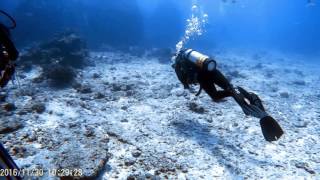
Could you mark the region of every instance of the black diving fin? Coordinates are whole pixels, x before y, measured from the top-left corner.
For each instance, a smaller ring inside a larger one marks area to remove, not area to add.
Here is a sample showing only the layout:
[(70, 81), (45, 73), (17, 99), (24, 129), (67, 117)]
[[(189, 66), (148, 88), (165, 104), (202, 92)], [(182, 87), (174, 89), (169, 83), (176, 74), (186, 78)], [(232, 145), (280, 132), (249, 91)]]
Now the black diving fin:
[(266, 141), (270, 141), (269, 142), (278, 140), (283, 134), (284, 133), (282, 129), (276, 120), (274, 119), (270, 116), (266, 116), (260, 120), (260, 124), (262, 131), (264, 137)]
[[(276, 120), (274, 119), (265, 112), (265, 108), (263, 107), (261, 99), (255, 94), (250, 92), (250, 93), (240, 87), (237, 87), (233, 92), (233, 96), (236, 101), (240, 106), (245, 114), (248, 115), (255, 117), (260, 119), (260, 124), (263, 136), (264, 136), (265, 140), (270, 142), (278, 140), (283, 134), (284, 133), (282, 129)], [(245, 101), (246, 98), (249, 102)]]

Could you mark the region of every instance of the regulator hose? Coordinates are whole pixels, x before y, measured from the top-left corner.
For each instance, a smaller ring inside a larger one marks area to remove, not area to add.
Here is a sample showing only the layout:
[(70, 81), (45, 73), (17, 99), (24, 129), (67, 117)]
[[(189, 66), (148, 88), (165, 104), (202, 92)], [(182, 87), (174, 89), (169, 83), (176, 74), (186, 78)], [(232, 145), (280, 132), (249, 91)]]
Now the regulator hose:
[(13, 29), (16, 28), (16, 20), (15, 22), (14, 18), (4, 11), (0, 10), (0, 13), (7, 17), (11, 22), (13, 24), (10, 26), (5, 26), (9, 29)]

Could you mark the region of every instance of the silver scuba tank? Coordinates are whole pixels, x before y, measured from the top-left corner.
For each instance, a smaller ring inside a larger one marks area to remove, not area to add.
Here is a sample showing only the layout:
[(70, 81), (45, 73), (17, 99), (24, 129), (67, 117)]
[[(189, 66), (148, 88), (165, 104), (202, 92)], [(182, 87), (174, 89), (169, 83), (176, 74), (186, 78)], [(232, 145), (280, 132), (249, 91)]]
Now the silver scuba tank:
[(191, 49), (187, 49), (182, 51), (181, 51), (183, 58), (184, 58), (195, 64), (198, 67), (205, 70), (210, 71), (214, 71), (216, 68), (216, 62), (212, 59), (210, 57), (198, 52)]

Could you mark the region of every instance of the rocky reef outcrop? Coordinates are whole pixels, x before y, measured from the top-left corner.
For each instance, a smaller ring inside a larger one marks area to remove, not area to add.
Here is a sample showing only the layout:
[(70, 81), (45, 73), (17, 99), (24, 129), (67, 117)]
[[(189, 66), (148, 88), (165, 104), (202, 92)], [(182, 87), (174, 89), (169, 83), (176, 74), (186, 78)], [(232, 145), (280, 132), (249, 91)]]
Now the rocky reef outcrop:
[(42, 73), (39, 77), (35, 78), (34, 82), (42, 82), (46, 79), (52, 87), (64, 87), (72, 84), (77, 74), (77, 69), (80, 69), (84, 67), (88, 64), (88, 52), (85, 41), (73, 32), (69, 31), (67, 32), (61, 33), (54, 36), (51, 40), (41, 43), (38, 45), (27, 49), (20, 59), (19, 63), (24, 70), (30, 70), (34, 66), (40, 66), (42, 69)]

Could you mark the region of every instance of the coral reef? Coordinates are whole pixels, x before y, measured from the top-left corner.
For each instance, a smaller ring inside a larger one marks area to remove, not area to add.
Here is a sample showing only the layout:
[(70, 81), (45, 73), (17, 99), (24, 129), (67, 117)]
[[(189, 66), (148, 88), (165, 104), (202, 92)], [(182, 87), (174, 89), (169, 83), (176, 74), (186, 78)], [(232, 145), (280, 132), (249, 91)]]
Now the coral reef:
[(44, 72), (43, 75), (49, 82), (52, 87), (54, 87), (61, 88), (70, 86), (75, 82), (76, 72), (73, 68), (68, 66), (56, 65)]
[(45, 68), (52, 67), (52, 65), (56, 65), (69, 66), (75, 68), (82, 68), (86, 63), (86, 59), (88, 55), (88, 52), (86, 48), (86, 43), (78, 36), (74, 33), (69, 31), (62, 33), (56, 34), (52, 39), (46, 42), (40, 44), (27, 50), (27, 53), (23, 54), (19, 61), (23, 65), (27, 64), (28, 65), (40, 65)]
[(86, 44), (81, 38), (71, 31), (68, 31), (63, 33), (55, 35), (54, 38), (46, 42), (40, 44), (27, 50), (27, 53), (23, 54), (20, 59), (20, 63), (23, 69), (29, 69), (30, 71), (31, 66), (36, 65), (42, 67), (43, 71), (42, 75), (40, 77), (36, 78), (34, 82), (41, 82), (44, 80), (48, 80), (50, 84), (54, 87), (64, 87), (71, 84), (74, 80), (77, 74), (75, 69), (80, 69), (84, 67), (88, 64), (87, 57), (88, 59), (88, 52), (86, 48)]

